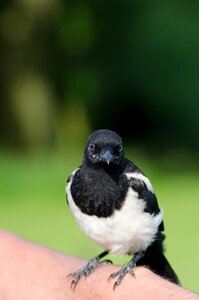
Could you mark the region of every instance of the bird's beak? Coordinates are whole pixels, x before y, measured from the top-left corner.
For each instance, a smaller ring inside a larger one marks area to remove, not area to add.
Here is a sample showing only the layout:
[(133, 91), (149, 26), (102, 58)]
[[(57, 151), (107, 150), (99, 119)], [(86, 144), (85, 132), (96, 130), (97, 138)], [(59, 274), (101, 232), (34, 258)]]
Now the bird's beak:
[(101, 161), (106, 162), (109, 166), (110, 162), (112, 162), (114, 159), (114, 155), (113, 157), (112, 149), (109, 147), (105, 147), (107, 148), (103, 148), (101, 151), (100, 156)]

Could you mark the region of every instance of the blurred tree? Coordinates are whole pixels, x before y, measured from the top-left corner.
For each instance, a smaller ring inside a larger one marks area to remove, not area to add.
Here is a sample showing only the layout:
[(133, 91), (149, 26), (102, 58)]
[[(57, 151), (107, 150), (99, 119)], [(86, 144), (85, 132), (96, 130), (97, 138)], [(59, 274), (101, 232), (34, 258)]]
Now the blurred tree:
[(2, 142), (17, 146), (24, 147), (29, 149), (40, 148), (50, 143), (53, 137), (54, 133), (53, 117), (54, 113), (53, 92), (48, 79), (45, 75), (43, 69), (43, 65), (45, 65), (45, 51), (48, 47), (47, 40), (48, 34), (51, 29), (51, 22), (54, 6), (51, 0), (46, 0), (43, 7), (44, 2), (19, 0), (11, 2), (4, 2), (4, 6), (1, 12), (0, 22), (1, 28), (0, 37), (2, 46), (1, 49), (1, 85), (2, 105), (0, 127), (2, 138)]
[[(100, 105), (96, 109), (98, 118), (93, 119), (93, 123), (100, 127), (113, 127), (122, 132), (135, 141), (143, 141), (155, 146), (159, 144), (164, 148), (179, 146), (190, 148), (199, 146), (199, 93), (198, 80), (199, 58), (197, 54), (199, 49), (198, 30), (199, 26), (198, 9), (199, 4), (195, 1), (188, 2), (164, 1), (141, 2), (125, 1), (122, 7), (118, 1), (114, 7), (107, 7), (105, 15), (105, 28), (103, 37), (106, 42), (105, 47), (99, 48), (98, 56), (104, 71), (104, 81), (106, 85)], [(107, 117), (100, 119), (101, 114), (107, 111)], [(103, 64), (104, 60), (106, 62), (105, 69)]]
[(4, 0), (0, 5), (0, 58), (1, 70), (0, 77), (1, 99), (0, 126), (1, 144), (12, 144), (31, 149), (64, 143), (68, 145), (81, 144), (90, 130), (105, 127), (114, 129), (135, 142), (143, 142), (149, 146), (164, 149), (178, 146), (198, 149), (199, 145), (199, 93), (198, 80), (199, 58), (198, 54), (199, 46), (198, 34), (199, 22), (199, 3), (195, 1), (144, 1), (140, 2), (127, 0), (123, 2), (87, 1), (79, 0), (75, 1), (53, 0), (38, 1), (32, 0), (15, 0), (8, 2)]

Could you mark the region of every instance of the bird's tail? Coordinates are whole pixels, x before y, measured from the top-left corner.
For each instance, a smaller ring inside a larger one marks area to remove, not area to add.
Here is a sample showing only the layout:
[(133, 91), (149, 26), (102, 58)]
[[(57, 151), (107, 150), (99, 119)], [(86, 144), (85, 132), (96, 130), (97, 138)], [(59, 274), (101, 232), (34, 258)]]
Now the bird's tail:
[(152, 271), (166, 279), (167, 279), (174, 283), (179, 284), (180, 284), (180, 282), (176, 274), (173, 269), (164, 255), (163, 251), (162, 240), (156, 240), (152, 245), (148, 247), (146, 251), (144, 256), (137, 262), (137, 265), (143, 265), (149, 267)]

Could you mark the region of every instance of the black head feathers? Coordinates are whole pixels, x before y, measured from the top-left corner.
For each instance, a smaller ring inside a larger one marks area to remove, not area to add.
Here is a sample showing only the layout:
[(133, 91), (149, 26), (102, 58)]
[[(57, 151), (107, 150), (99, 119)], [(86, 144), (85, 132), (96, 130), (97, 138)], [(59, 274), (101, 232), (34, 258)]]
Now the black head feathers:
[(108, 165), (112, 166), (115, 165), (119, 165), (124, 157), (123, 146), (121, 137), (115, 132), (107, 129), (100, 129), (102, 130), (97, 130), (92, 133), (89, 137), (84, 153), (85, 160), (87, 163), (94, 164)]

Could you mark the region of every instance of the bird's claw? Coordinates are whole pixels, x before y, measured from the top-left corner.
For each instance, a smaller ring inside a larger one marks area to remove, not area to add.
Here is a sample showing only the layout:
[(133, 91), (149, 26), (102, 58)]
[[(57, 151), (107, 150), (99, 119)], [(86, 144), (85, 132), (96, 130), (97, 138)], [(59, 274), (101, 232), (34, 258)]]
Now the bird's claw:
[(80, 275), (76, 275), (71, 282), (70, 287), (70, 288), (74, 290), (76, 285), (77, 285), (78, 282), (81, 277)]
[(113, 264), (113, 263), (110, 259), (106, 259), (100, 262), (98, 263), (101, 264)]
[(110, 280), (116, 277), (117, 276), (118, 276), (117, 280), (114, 282), (113, 289), (114, 289), (119, 285), (120, 285), (121, 282), (127, 273), (128, 273), (132, 276), (135, 277), (134, 270), (133, 272), (134, 267), (134, 263), (133, 265), (131, 260), (130, 262), (123, 266), (119, 271), (115, 272), (114, 272), (109, 276), (108, 280)]
[(94, 269), (103, 264), (112, 264), (112, 261), (110, 259), (106, 259), (102, 261), (98, 261), (97, 259), (93, 259), (89, 261), (88, 262), (85, 266), (78, 270), (67, 275), (67, 278), (71, 277), (73, 278), (71, 282), (70, 287), (73, 289), (75, 289), (76, 286), (81, 277), (87, 277)]

